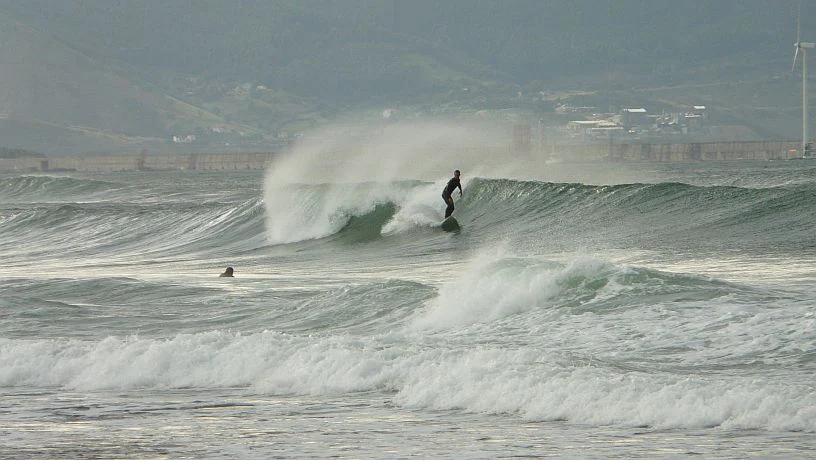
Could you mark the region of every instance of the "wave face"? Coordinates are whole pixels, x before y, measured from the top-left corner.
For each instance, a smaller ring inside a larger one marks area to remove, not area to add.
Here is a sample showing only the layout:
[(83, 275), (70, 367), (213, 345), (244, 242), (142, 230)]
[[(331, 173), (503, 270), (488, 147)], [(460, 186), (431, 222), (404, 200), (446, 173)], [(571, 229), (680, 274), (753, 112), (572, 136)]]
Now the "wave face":
[(7, 257), (18, 263), (46, 263), (63, 259), (96, 261), (95, 256), (109, 262), (173, 257), (203, 251), (241, 250), (263, 244), (262, 201), (258, 198), (237, 199), (233, 193), (225, 192), (219, 196), (186, 189), (184, 183), (156, 183), (139, 175), (130, 175), (125, 183), (83, 178), (39, 176), (25, 176), (0, 179), (0, 199), (4, 203), (0, 217), (5, 237), (0, 237), (0, 247), (8, 250)]
[[(6, 233), (15, 237), (5, 239), (28, 258), (40, 252), (46, 259), (49, 253), (88, 255), (101, 249), (127, 257), (182, 255), (189, 252), (241, 251), (327, 238), (328, 242), (363, 243), (393, 237), (398, 245), (414, 246), (427, 240), (426, 232), (438, 229), (445, 209), (439, 193), (445, 182), (401, 181), (383, 183), (287, 185), (262, 198), (225, 192), (201, 198), (178, 187), (142, 189), (130, 184), (66, 177), (24, 176), (0, 179), (0, 198), (5, 202), (0, 220)], [(815, 186), (806, 184), (761, 188), (716, 185), (704, 186), (675, 182), (596, 185), (476, 178), (465, 182), (467, 193), (457, 203), (456, 216), (466, 233), (484, 240), (545, 241), (564, 248), (593, 246), (667, 248), (678, 250), (718, 250), (735, 249), (776, 250), (813, 248), (816, 217), (811, 211), (816, 198)]]
[[(439, 194), (447, 178), (312, 183), (286, 181), (252, 172), (122, 173), (60, 176), (0, 175), (0, 256), (6, 263), (0, 287), (0, 388), (61, 389), (90, 395), (110, 390), (142, 392), (227, 390), (246, 395), (307, 395), (322, 399), (376, 393), (398, 406), (420, 411), (450, 410), (488, 417), (508, 415), (530, 421), (564, 421), (584, 426), (599, 426), (816, 432), (816, 398), (812, 389), (816, 343), (812, 262), (816, 257), (816, 182), (813, 168), (762, 164), (744, 168), (719, 166), (649, 166), (636, 181), (626, 166), (618, 171), (627, 181), (559, 180), (592, 172), (556, 171), (538, 180), (465, 176), (463, 198), (457, 198), (455, 215), (462, 231), (449, 233), (440, 228), (444, 204)], [(235, 266), (236, 278), (217, 277), (226, 265)]]
[[(678, 183), (595, 185), (476, 178), (466, 183), (467, 193), (458, 203), (455, 218), (485, 239), (499, 239), (508, 235), (523, 239), (546, 239), (568, 245), (606, 244), (627, 247), (672, 247), (680, 249), (705, 249), (722, 250), (727, 248), (792, 249), (813, 243), (814, 214), (810, 212), (816, 199), (816, 189), (810, 185), (762, 188), (726, 186), (701, 186)], [(365, 240), (437, 227), (443, 217), (444, 204), (439, 196), (442, 183), (397, 182), (388, 184), (366, 184), (335, 186), (294, 186), (266, 203), (271, 241), (285, 243), (332, 236), (344, 233), (348, 238)]]

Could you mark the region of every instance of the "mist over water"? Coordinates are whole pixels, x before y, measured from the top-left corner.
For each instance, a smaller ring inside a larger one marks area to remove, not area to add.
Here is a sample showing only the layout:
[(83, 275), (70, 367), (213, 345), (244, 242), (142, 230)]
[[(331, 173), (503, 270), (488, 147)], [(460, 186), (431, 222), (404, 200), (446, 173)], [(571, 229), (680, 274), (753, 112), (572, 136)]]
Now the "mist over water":
[(457, 121), (432, 120), (409, 122), (362, 122), (334, 125), (308, 132), (274, 163), (267, 175), (267, 185), (286, 183), (356, 182), (404, 180), (433, 180), (447, 175), (455, 169), (471, 170), (480, 175), (486, 175), (484, 168), (507, 163), (512, 158), (509, 154), (509, 136), (506, 124), (483, 121)]

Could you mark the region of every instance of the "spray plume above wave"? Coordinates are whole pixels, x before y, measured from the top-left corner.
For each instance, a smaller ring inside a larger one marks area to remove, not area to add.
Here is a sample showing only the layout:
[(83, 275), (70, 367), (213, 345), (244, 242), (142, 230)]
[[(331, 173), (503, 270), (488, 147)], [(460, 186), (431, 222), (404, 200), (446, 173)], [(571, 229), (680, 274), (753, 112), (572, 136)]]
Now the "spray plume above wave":
[[(396, 180), (412, 180), (435, 181), (423, 193), (429, 197), (438, 194), (439, 183), (447, 178), (455, 168), (463, 170), (466, 177), (486, 173), (492, 167), (511, 164), (508, 157), (496, 154), (506, 151), (506, 133), (498, 126), (485, 123), (458, 123), (437, 121), (396, 124), (354, 124), (336, 125), (310, 133), (273, 163), (266, 174), (264, 195), (268, 216), (267, 224), (270, 243), (283, 243), (327, 236), (345, 226), (350, 216), (371, 212), (378, 204), (397, 203), (398, 209), (416, 199), (391, 185)], [(401, 215), (396, 219), (428, 225), (438, 220), (437, 216), (421, 211), (411, 211), (409, 216)], [(324, 187), (321, 200), (310, 196), (310, 189), (292, 185), (315, 185)], [(422, 199), (423, 203), (430, 204), (430, 199)]]

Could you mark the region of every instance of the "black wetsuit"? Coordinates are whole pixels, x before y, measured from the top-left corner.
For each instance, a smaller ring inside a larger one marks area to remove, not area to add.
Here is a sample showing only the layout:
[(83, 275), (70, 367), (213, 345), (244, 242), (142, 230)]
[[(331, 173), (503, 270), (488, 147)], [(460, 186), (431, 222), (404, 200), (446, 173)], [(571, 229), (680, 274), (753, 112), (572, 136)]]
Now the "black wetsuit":
[(456, 188), (459, 188), (461, 195), (462, 189), (461, 190), (460, 178), (454, 177), (450, 179), (442, 194), (443, 199), (447, 205), (445, 213), (445, 218), (447, 218), (453, 213), (454, 209), (454, 202), (451, 195)]

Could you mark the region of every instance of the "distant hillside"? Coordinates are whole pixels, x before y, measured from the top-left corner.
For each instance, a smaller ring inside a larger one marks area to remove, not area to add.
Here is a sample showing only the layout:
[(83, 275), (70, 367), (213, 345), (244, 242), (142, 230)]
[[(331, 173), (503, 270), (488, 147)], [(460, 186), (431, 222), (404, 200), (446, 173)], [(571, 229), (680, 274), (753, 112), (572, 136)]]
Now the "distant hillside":
[[(717, 115), (730, 122), (745, 123), (761, 137), (795, 135), (796, 95), (787, 84), (793, 41), (794, 0), (651, 0), (445, 0), (173, 0), (0, 0), (0, 114), (18, 121), (47, 124), (49, 129), (83, 127), (83, 136), (95, 131), (97, 145), (109, 143), (111, 134), (126, 143), (130, 137), (165, 142), (172, 134), (195, 134), (200, 142), (273, 141), (276, 136), (308, 128), (349, 112), (391, 106), (413, 107), (417, 111), (523, 108), (535, 111), (551, 110), (554, 102), (533, 104), (518, 97), (543, 91), (568, 94), (572, 89), (602, 94), (609, 107), (630, 101), (664, 107), (701, 103), (723, 108)], [(803, 18), (816, 18), (816, 6), (804, 2)], [(211, 135), (213, 125), (232, 134), (232, 138)], [(775, 91), (764, 98), (754, 97), (759, 91)]]
[(0, 132), (3, 136), (2, 144), (13, 147), (23, 146), (56, 153), (55, 146), (59, 146), (68, 151), (119, 149), (128, 147), (132, 143), (164, 144), (171, 134), (174, 126), (185, 132), (207, 120), (211, 124), (224, 123), (222, 118), (164, 94), (162, 90), (148, 83), (138, 84), (125, 72), (110, 64), (109, 60), (90, 55), (56, 37), (0, 13), (0, 41), (4, 44), (0, 49)]
[(161, 119), (156, 106), (169, 106), (160, 97), (148, 94), (123, 77), (48, 35), (4, 16), (0, 16), (0, 38), (4, 46), (0, 49), (0, 94), (2, 98), (2, 113), (15, 118), (67, 126), (76, 125), (140, 135), (149, 135), (161, 131)]
[(0, 158), (10, 159), (23, 158), (43, 158), (46, 156), (43, 154), (23, 149), (11, 149), (3, 147), (0, 147)]

